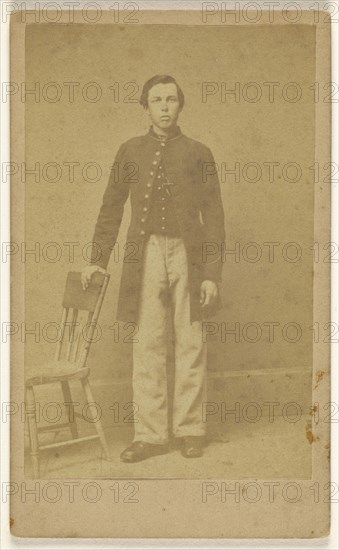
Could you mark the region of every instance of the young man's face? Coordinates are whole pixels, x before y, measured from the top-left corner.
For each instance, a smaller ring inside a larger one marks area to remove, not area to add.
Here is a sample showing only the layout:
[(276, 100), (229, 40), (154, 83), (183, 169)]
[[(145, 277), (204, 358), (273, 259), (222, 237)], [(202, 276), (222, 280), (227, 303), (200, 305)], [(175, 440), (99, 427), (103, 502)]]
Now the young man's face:
[(159, 128), (168, 129), (176, 125), (180, 110), (177, 88), (176, 84), (172, 83), (160, 83), (153, 86), (148, 93), (148, 104), (147, 111), (149, 114), (153, 124)]

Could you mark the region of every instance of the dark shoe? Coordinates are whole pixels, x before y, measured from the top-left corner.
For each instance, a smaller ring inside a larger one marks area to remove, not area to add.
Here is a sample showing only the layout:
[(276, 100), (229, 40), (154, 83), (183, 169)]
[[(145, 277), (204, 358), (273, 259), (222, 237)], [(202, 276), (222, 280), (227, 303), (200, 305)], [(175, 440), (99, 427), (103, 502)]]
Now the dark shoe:
[(182, 438), (181, 453), (185, 458), (197, 458), (203, 456), (203, 450), (205, 438), (202, 436), (188, 436)]
[(152, 444), (145, 442), (139, 441), (134, 442), (121, 453), (120, 458), (123, 462), (132, 463), (141, 461), (154, 456), (168, 453), (169, 450), (168, 445), (156, 444)]

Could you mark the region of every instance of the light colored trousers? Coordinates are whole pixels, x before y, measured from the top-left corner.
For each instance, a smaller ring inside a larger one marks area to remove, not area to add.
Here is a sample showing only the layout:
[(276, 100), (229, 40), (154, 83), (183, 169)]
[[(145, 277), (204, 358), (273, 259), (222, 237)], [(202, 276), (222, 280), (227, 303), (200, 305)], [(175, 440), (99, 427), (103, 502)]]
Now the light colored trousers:
[[(207, 351), (202, 339), (202, 325), (201, 321), (190, 322), (190, 301), (188, 285), (187, 257), (183, 239), (151, 234), (145, 248), (143, 271), (143, 279), (141, 291), (137, 341), (133, 345), (133, 400), (137, 406), (134, 426), (135, 430), (134, 441), (143, 441), (155, 444), (166, 444), (169, 438), (168, 417), (167, 373), (166, 367), (168, 328), (167, 321), (170, 306), (172, 315), (175, 361), (172, 430), (175, 437), (205, 435), (206, 426), (202, 419), (202, 404), (206, 399), (206, 363)], [(169, 297), (170, 303), (166, 302), (165, 295)]]

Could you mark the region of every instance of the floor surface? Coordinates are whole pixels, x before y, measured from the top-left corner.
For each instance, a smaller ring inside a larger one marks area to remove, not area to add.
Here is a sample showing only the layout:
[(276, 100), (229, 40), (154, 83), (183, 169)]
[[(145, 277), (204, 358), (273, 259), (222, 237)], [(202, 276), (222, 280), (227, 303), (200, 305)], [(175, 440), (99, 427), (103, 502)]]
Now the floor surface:
[[(208, 430), (208, 443), (201, 458), (187, 459), (183, 457), (178, 449), (173, 449), (166, 455), (153, 457), (139, 463), (129, 464), (121, 462), (119, 456), (123, 449), (133, 440), (133, 427), (115, 426), (104, 429), (112, 457), (110, 462), (104, 459), (100, 444), (94, 441), (41, 452), (41, 479), (121, 478), (130, 479), (144, 478), (181, 479), (271, 479), (279, 478), (290, 479), (309, 479), (311, 475), (312, 446), (306, 436), (306, 427), (310, 417), (303, 416), (298, 422), (292, 423), (287, 421), (282, 417), (275, 417), (271, 424), (266, 417), (255, 423), (244, 422), (223, 424), (210, 424)], [(32, 478), (32, 471), (29, 450), (26, 448), (25, 465), (25, 476)], [(66, 431), (58, 433), (55, 441), (65, 439), (68, 435)], [(45, 442), (49, 442), (56, 434), (44, 434)], [(93, 425), (86, 427), (86, 436), (89, 428), (94, 429)]]

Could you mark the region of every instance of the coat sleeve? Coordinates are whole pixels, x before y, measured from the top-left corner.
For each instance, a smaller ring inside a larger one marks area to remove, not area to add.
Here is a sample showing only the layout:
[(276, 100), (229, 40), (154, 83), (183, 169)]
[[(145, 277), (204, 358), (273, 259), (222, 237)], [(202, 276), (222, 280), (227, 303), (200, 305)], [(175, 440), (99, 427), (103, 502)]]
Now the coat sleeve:
[(204, 227), (204, 241), (202, 247), (203, 274), (205, 280), (212, 280), (216, 282), (221, 282), (222, 272), (222, 250), (225, 240), (225, 230), (224, 213), (217, 167), (212, 153), (209, 148), (204, 147), (200, 162), (201, 184), (202, 192), (200, 206), (201, 214)]
[(110, 258), (111, 253), (116, 242), (123, 215), (124, 206), (129, 194), (129, 185), (124, 175), (124, 165), (126, 157), (126, 144), (122, 144), (118, 151), (110, 173), (108, 184), (104, 193), (102, 203), (97, 220), (92, 241), (92, 248), (90, 260), (90, 264), (99, 266), (106, 269)]

